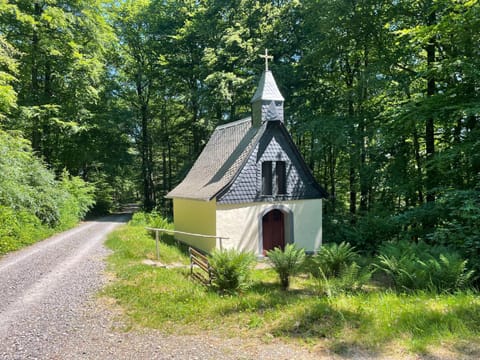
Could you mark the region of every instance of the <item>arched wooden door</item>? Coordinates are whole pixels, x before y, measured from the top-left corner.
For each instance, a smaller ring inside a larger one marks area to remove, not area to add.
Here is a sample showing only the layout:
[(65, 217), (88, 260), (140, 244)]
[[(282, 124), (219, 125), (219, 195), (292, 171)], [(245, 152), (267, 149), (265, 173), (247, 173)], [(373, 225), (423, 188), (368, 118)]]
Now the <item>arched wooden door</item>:
[(285, 246), (285, 217), (282, 211), (274, 209), (263, 216), (262, 221), (263, 247), (263, 255), (265, 255), (266, 251), (274, 249), (275, 247), (279, 247), (283, 250)]

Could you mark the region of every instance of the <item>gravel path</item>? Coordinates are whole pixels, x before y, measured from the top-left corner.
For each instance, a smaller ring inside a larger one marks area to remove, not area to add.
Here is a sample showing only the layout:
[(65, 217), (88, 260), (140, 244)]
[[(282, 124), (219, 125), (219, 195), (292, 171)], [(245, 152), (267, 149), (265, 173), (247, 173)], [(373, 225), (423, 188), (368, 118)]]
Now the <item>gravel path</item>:
[(421, 357), (396, 351), (389, 355), (363, 353), (357, 349), (341, 356), (333, 354), (319, 344), (312, 352), (292, 344), (286, 344), (276, 339), (265, 342), (260, 339), (225, 338), (214, 334), (203, 333), (196, 336), (184, 335), (164, 335), (160, 331), (131, 329), (122, 320), (121, 310), (94, 295), (109, 281), (105, 273), (105, 257), (110, 253), (103, 245), (107, 233), (128, 219), (127, 215), (110, 216), (99, 221), (86, 222), (76, 228), (4, 257), (0, 259), (0, 360), (21, 359), (83, 360), (162, 359), (276, 359), (430, 359), (471, 359), (479, 357), (441, 351), (437, 354)]
[(197, 336), (166, 336), (158, 331), (132, 330), (125, 327), (111, 306), (105, 305), (95, 295), (108, 280), (105, 274), (105, 258), (109, 253), (103, 245), (107, 233), (127, 220), (127, 216), (112, 216), (99, 221), (86, 222), (76, 228), (43, 241), (23, 250), (8, 255), (0, 259), (0, 360), (19, 359), (196, 359), (318, 359), (304, 350), (277, 342), (265, 344), (259, 340), (226, 339), (204, 334)]
[(118, 215), (96, 221), (86, 222), (76, 228), (53, 237), (20, 251), (8, 255), (0, 259), (0, 359), (54, 359), (75, 330), (74, 326), (84, 305), (101, 286), (104, 266), (104, 259), (108, 252), (102, 245), (106, 234), (128, 219), (127, 215)]

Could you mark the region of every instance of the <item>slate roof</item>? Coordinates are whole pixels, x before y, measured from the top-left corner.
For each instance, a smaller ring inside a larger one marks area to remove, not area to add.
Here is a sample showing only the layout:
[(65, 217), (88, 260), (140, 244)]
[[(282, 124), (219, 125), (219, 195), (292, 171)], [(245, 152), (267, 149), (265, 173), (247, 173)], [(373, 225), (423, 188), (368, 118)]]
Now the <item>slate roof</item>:
[[(286, 129), (281, 121), (265, 121), (260, 125), (252, 126), (252, 117), (244, 119), (217, 127), (202, 152), (185, 178), (181, 183), (166, 195), (167, 198), (182, 198), (209, 201), (216, 197), (220, 202), (258, 201), (257, 186), (259, 179), (257, 179), (256, 160), (253, 153), (256, 149), (264, 134), (270, 134), (278, 127), (287, 148), (292, 148), (293, 154), (298, 160), (299, 175), (304, 181), (293, 181), (292, 186), (300, 186), (300, 188), (292, 188), (290, 198), (320, 198), (326, 196), (326, 192), (320, 188), (311, 174)], [(262, 75), (257, 89), (252, 99), (252, 103), (267, 101), (284, 101), (271, 71), (265, 70)], [(279, 117), (277, 105), (271, 102), (266, 109), (266, 119), (283, 119), (283, 114)], [(231, 195), (235, 193), (235, 196), (227, 196), (222, 198), (232, 185), (234, 188)], [(284, 150), (280, 146), (275, 152), (280, 153)], [(282, 106), (279, 111), (284, 111)]]
[(258, 87), (251, 101), (252, 103), (261, 99), (262, 100), (285, 101), (279, 90), (271, 71), (268, 70), (263, 72), (261, 77), (259, 83)]
[[(244, 164), (240, 169), (230, 185), (226, 186), (216, 197), (218, 203), (225, 204), (282, 201), (327, 198), (328, 194), (316, 181), (305, 162), (284, 125), (281, 121), (268, 121), (265, 128)], [(286, 172), (286, 190), (284, 194), (278, 194), (266, 195), (262, 193), (261, 188), (262, 179), (261, 174), (261, 164), (265, 161), (273, 162), (280, 161), (285, 162)]]
[(251, 117), (217, 127), (211, 137), (204, 149), (183, 181), (165, 196), (168, 198), (178, 198), (195, 199), (208, 201), (215, 197), (219, 192), (232, 182), (235, 176), (244, 163), (248, 158), (253, 148), (258, 141), (265, 129), (265, 125), (258, 127), (252, 127)]

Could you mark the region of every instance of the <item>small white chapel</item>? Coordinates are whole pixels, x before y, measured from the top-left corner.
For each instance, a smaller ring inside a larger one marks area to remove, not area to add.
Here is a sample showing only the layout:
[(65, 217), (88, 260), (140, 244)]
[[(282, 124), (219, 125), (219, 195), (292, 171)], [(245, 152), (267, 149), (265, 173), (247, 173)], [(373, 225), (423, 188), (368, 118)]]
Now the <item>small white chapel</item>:
[(205, 147), (182, 182), (166, 195), (173, 200), (174, 222), (177, 239), (208, 253), (217, 248), (232, 248), (242, 251), (249, 251), (263, 257), (266, 251), (292, 243), (308, 252), (316, 252), (322, 244), (322, 202), (327, 196), (326, 191), (318, 185), (284, 125), (284, 99), (268, 66), (268, 61), (272, 56), (264, 55), (266, 66), (251, 101), (251, 116), (246, 118), (219, 126), (214, 131)]

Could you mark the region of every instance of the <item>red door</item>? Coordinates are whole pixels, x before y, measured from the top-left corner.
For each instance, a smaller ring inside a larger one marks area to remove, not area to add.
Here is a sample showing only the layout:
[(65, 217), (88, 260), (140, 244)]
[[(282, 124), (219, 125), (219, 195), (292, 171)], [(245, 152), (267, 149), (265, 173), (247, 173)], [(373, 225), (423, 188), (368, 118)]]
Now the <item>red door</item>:
[(283, 250), (285, 245), (284, 226), (284, 215), (280, 210), (276, 210), (276, 209), (271, 211), (264, 215), (262, 219), (263, 235), (263, 255), (265, 255), (266, 251), (274, 249), (275, 247), (279, 247)]

